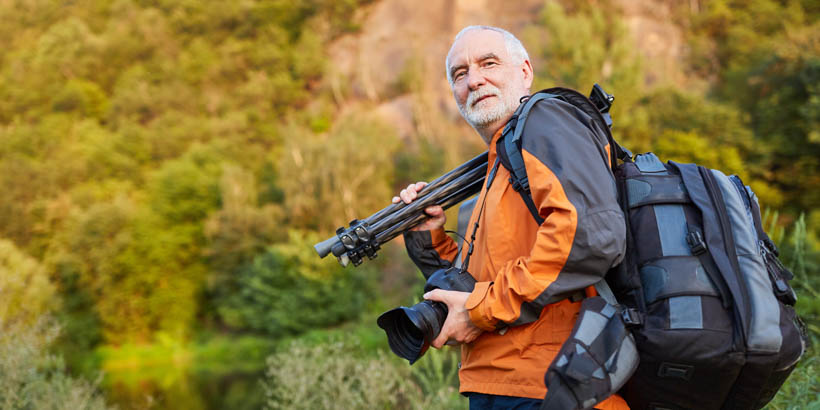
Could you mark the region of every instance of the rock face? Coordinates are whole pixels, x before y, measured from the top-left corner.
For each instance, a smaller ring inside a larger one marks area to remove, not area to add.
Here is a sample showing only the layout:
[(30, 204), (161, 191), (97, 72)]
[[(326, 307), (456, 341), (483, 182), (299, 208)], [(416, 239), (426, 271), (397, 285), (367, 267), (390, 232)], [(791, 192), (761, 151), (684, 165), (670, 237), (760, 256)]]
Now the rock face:
[(433, 73), (443, 81), (444, 59), (454, 36), (462, 27), (474, 24), (483, 24), (499, 26), (515, 32), (531, 21), (543, 4), (541, 0), (525, 0), (516, 2), (516, 7), (504, 7), (505, 2), (494, 1), (440, 0), (427, 0), (423, 2), (409, 2), (402, 0), (382, 0), (368, 7), (359, 32), (341, 39), (331, 46), (330, 57), (348, 80), (352, 80), (352, 90), (356, 96), (374, 100), (381, 96), (391, 94), (388, 88), (393, 85), (409, 59), (414, 58), (421, 60), (425, 72)]
[[(337, 98), (346, 101), (368, 101), (379, 106), (378, 112), (396, 125), (402, 135), (409, 136), (418, 121), (418, 97), (413, 102), (406, 97), (410, 93), (420, 95), (426, 104), (438, 110), (444, 117), (457, 122), (459, 117), (444, 75), (444, 59), (454, 36), (462, 28), (469, 25), (490, 25), (502, 27), (518, 35), (524, 27), (535, 20), (544, 5), (544, 0), (520, 0), (513, 3), (494, 0), (426, 0), (422, 2), (409, 2), (405, 0), (381, 0), (362, 9), (361, 31), (341, 38), (329, 46), (329, 57), (333, 64), (330, 76)], [(634, 39), (636, 47), (647, 62), (645, 82), (650, 86), (661, 81), (679, 83), (685, 80), (678, 63), (683, 54), (682, 35), (678, 26), (672, 21), (673, 13), (668, 2), (661, 0), (615, 0), (616, 6), (622, 10), (623, 18)]]
[(617, 4), (623, 11), (623, 18), (634, 39), (636, 47), (642, 55), (645, 61), (651, 61), (653, 64), (647, 64), (645, 82), (650, 85), (663, 81), (680, 84), (686, 81), (680, 63), (684, 55), (684, 48), (683, 37), (679, 26), (674, 22), (675, 16), (668, 2), (660, 1), (617, 0)]

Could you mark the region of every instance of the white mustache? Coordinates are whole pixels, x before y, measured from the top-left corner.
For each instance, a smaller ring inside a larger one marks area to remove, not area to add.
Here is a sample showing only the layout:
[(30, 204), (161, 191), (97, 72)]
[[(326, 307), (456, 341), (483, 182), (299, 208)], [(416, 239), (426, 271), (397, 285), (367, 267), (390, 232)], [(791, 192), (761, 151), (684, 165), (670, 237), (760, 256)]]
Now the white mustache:
[(477, 100), (486, 96), (492, 95), (498, 97), (501, 91), (496, 87), (489, 85), (478, 89), (469, 93), (468, 98), (466, 102), (466, 106), (470, 108), (474, 105)]

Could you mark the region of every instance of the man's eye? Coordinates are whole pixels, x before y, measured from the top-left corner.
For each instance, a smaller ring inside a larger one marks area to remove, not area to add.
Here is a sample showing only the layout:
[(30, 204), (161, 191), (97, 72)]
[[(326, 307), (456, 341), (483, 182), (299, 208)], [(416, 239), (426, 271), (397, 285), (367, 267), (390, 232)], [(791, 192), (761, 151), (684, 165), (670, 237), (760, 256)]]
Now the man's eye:
[(489, 67), (492, 66), (497, 65), (497, 63), (493, 61), (486, 61), (484, 64), (485, 67)]
[(466, 72), (460, 71), (456, 73), (455, 74), (453, 78), (455, 79), (458, 79), (464, 76)]

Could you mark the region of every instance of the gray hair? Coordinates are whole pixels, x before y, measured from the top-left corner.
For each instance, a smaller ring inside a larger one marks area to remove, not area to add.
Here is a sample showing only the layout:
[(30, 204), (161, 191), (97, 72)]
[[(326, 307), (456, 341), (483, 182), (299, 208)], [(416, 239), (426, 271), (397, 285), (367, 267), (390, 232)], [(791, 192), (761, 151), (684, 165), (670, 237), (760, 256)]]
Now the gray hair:
[[(512, 34), (506, 30), (497, 27), (481, 25), (473, 25), (463, 28), (455, 37), (452, 44), (454, 44), (468, 32), (475, 30), (488, 30), (497, 32), (503, 35), (505, 44), (507, 51), (513, 59), (514, 64), (518, 64), (522, 63), (526, 60), (530, 60), (528, 54), (522, 43)], [(454, 84), (449, 69), (450, 56), (449, 51), (445, 60), (445, 69), (447, 79), (451, 86)]]

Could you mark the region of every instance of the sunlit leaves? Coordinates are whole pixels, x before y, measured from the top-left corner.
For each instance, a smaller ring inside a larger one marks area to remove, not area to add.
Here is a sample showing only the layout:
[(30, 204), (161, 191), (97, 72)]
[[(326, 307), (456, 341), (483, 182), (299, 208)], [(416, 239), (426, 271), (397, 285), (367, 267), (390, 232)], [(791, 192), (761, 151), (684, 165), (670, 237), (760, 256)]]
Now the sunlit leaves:
[(292, 127), (286, 131), (284, 148), (277, 160), (284, 200), (292, 226), (328, 231), (358, 216), (370, 214), (386, 206), (393, 193), (390, 185), (393, 173), (393, 154), (399, 145), (394, 129), (371, 114), (363, 112), (356, 112), (340, 119), (335, 127), (330, 132), (317, 134), (301, 127)]
[(49, 281), (46, 269), (36, 260), (19, 249), (11, 242), (5, 239), (0, 239), (0, 296), (0, 333), (7, 331), (9, 326), (21, 326), (32, 325), (42, 315), (55, 307), (54, 298), (55, 288)]
[(633, 99), (635, 92), (640, 90), (642, 81), (640, 68), (641, 60), (625, 24), (614, 11), (614, 6), (589, 7), (570, 16), (557, 2), (546, 2), (537, 22), (526, 31), (524, 37), (533, 59), (536, 81), (534, 90), (555, 86), (563, 86), (587, 92), (594, 83), (600, 83), (619, 98), (619, 102), (615, 106), (616, 112), (621, 112), (617, 105), (628, 106)]

